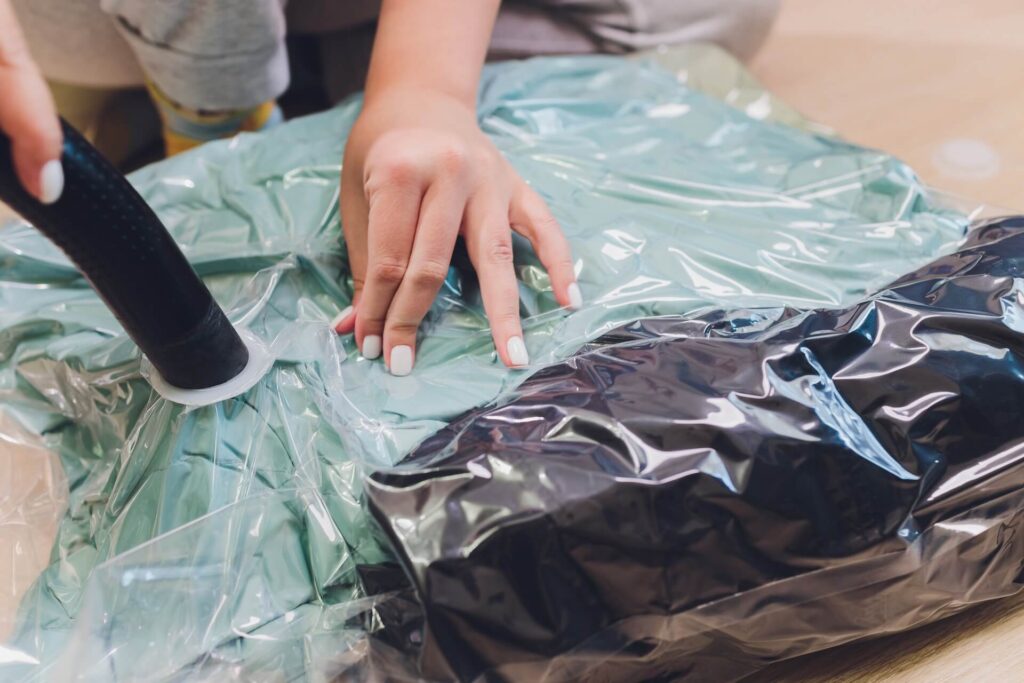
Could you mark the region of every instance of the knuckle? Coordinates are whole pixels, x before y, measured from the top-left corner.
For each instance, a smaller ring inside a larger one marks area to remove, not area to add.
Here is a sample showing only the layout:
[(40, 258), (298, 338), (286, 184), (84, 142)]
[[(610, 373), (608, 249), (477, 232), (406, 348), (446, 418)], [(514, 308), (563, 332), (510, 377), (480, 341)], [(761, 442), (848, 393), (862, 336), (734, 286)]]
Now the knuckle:
[(497, 152), (490, 149), (486, 146), (478, 146), (473, 152), (471, 161), (473, 162), (474, 166), (481, 167), (481, 168), (491, 166), (500, 160), (500, 157), (497, 157)]
[(535, 224), (535, 228), (542, 233), (561, 233), (561, 226), (554, 216), (545, 212), (537, 217), (534, 222)]
[(418, 330), (418, 322), (405, 320), (393, 320), (389, 319), (386, 326), (385, 334), (391, 338), (398, 337), (402, 339), (406, 339), (415, 336)]
[(467, 168), (469, 160), (469, 156), (465, 148), (461, 145), (457, 143), (447, 143), (440, 149), (438, 163), (441, 171), (453, 175), (459, 175)]
[(512, 264), (514, 257), (514, 253), (511, 241), (508, 237), (504, 237), (491, 243), (487, 248), (486, 257), (488, 262), (493, 265), (501, 265)]
[(33, 115), (24, 115), (15, 118), (8, 123), (13, 139), (15, 155), (24, 159), (31, 159), (38, 163), (59, 155), (61, 148), (61, 138), (59, 130), (55, 133), (46, 125), (47, 121), (39, 118), (28, 118)]
[(551, 270), (564, 273), (573, 274), (575, 273), (575, 266), (573, 261), (569, 258), (561, 258), (563, 259), (558, 259), (551, 265)]
[(488, 315), (490, 321), (492, 326), (507, 327), (519, 324), (519, 319), (518, 312), (510, 308), (503, 308)]
[(387, 284), (397, 284), (401, 282), (405, 276), (408, 265), (406, 261), (395, 257), (385, 257), (373, 264), (371, 277), (375, 282)]
[(60, 137), (49, 130), (45, 120), (40, 117), (21, 116), (17, 120), (20, 125), (16, 133), (19, 137), (15, 140), (15, 144), (37, 157), (43, 155), (50, 150), (60, 145)]
[(398, 187), (408, 187), (418, 183), (419, 171), (415, 160), (403, 154), (404, 155), (391, 155), (384, 158), (375, 158), (366, 164), (366, 174), (364, 181), (367, 195), (371, 197), (382, 189)]
[(418, 265), (410, 275), (413, 281), (414, 286), (418, 288), (439, 288), (448, 276), (448, 265), (438, 261), (427, 261)]
[(384, 318), (376, 315), (363, 315), (358, 317), (358, 322), (362, 329), (367, 332), (374, 332), (382, 329), (385, 323)]
[(415, 181), (417, 174), (417, 170), (415, 162), (410, 158), (402, 156), (398, 156), (385, 160), (380, 167), (379, 174), (384, 181), (390, 184), (405, 185), (410, 184)]

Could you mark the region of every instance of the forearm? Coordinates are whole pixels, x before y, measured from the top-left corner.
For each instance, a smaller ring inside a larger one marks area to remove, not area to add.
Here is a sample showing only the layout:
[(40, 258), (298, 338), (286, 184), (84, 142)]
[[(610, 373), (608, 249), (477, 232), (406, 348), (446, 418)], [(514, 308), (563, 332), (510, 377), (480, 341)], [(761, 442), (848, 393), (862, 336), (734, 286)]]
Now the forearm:
[(369, 103), (386, 91), (399, 87), (440, 91), (469, 105), (474, 106), (481, 69), (485, 60), (493, 26), (501, 0), (384, 0), (367, 81), (366, 98)]

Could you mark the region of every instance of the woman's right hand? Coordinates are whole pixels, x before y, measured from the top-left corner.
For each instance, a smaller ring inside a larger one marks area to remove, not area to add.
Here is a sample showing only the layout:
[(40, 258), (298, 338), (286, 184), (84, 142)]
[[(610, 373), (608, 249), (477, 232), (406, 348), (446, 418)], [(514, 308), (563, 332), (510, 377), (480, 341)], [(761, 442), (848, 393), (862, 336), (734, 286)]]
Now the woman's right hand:
[(0, 0), (0, 129), (11, 139), (15, 169), (24, 188), (42, 202), (49, 204), (58, 200), (63, 190), (64, 179), (61, 161), (62, 135), (59, 121), (51, 94), (38, 68), (31, 57), (9, 0)]

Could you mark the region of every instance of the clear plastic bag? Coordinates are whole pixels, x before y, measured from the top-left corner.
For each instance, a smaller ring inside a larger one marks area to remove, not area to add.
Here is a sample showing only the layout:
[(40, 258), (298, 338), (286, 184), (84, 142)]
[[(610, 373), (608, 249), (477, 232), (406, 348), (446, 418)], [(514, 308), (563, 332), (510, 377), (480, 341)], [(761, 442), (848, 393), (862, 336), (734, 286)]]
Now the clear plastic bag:
[[(417, 599), (403, 583), (388, 539), (374, 528), (363, 502), (366, 474), (398, 463), (418, 444), (466, 411), (508, 395), (535, 370), (573, 355), (582, 345), (640, 317), (697, 314), (719, 308), (829, 308), (846, 306), (959, 245), (966, 235), (970, 216), (937, 200), (898, 159), (817, 133), (710, 52), (673, 57), (672, 72), (648, 61), (601, 57), (540, 59), (491, 67), (480, 93), (480, 123), (517, 169), (545, 197), (571, 241), (586, 305), (576, 313), (558, 308), (537, 258), (520, 242), (515, 252), (531, 371), (510, 372), (496, 359), (472, 273), (459, 258), (423, 329), (415, 374), (401, 379), (360, 358), (350, 339), (336, 337), (327, 324), (350, 300), (337, 212), (339, 160), (359, 100), (261, 135), (243, 135), (146, 168), (132, 177), (232, 318), (262, 338), (278, 358), (272, 371), (246, 395), (211, 407), (184, 409), (155, 396), (142, 374), (137, 351), (64, 256), (26, 225), (0, 229), (0, 412), (7, 442), (34, 444), (36, 458), (60, 458), (68, 496), (49, 563), (22, 600), (0, 667), (4, 680), (319, 680), (370, 675), (384, 662), (391, 677), (416, 679), (419, 665), (400, 654), (422, 634), (414, 619), (394, 637), (382, 617)], [(13, 508), (26, 511), (36, 504), (52, 518), (65, 489), (53, 467), (52, 486)], [(743, 112), (680, 83), (699, 83), (745, 106)]]
[(980, 224), (962, 250), (938, 259), (852, 307), (801, 312), (789, 308), (723, 311), (635, 321), (584, 346), (577, 354), (534, 375), (508, 397), (470, 412), (421, 444), (402, 467), (372, 474), (367, 489), (371, 510), (389, 535), (420, 600), (412, 608), (426, 623), (422, 642), (408, 647), (430, 676), (446, 680), (647, 680), (665, 672), (706, 681), (735, 680), (770, 660), (830, 647), (858, 637), (910, 628), (980, 601), (1008, 595), (1019, 590), (1024, 463), (1020, 446), (1024, 434), (1017, 408), (1024, 399), (1022, 321), (1024, 317), (1024, 218)]

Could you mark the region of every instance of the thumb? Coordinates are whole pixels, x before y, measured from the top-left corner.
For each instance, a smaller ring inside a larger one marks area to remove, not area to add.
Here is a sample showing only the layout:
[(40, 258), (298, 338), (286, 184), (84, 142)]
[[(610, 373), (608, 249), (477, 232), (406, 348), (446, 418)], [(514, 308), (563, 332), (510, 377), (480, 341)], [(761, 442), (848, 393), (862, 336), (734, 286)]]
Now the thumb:
[(54, 203), (63, 191), (64, 177), (60, 160), (62, 141), (62, 134), (52, 96), (37, 67), (31, 58), (20, 29), (8, 0), (0, 0), (0, 94), (0, 129), (11, 139), (13, 160), (19, 179), (26, 190), (44, 203)]

